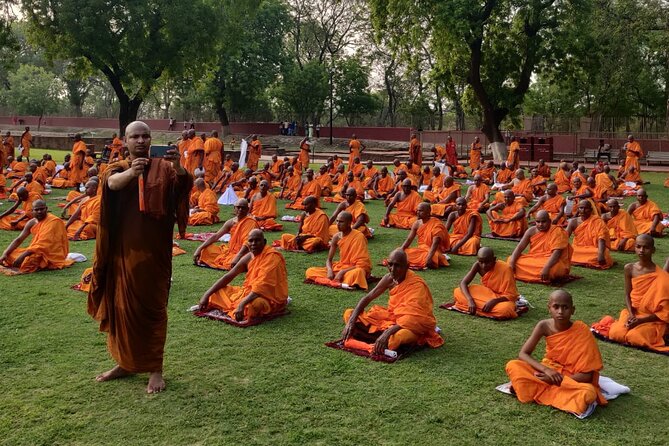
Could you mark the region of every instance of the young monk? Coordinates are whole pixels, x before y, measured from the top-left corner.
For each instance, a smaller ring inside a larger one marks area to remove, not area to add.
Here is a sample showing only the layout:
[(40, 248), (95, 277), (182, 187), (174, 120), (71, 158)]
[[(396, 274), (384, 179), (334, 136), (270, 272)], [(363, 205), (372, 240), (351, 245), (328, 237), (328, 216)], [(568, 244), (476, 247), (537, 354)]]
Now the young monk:
[[(527, 230), (509, 258), (507, 262), (514, 272), (516, 279), (526, 282), (535, 283), (549, 283), (569, 275), (570, 269), (570, 260), (573, 250), (569, 242), (569, 237), (564, 229), (556, 225), (552, 225), (549, 213), (543, 210), (538, 212), (535, 221), (535, 225)], [(529, 244), (531, 250), (526, 254), (522, 253)]]
[[(470, 270), (461, 281), (459, 287), (454, 289), (453, 294), (456, 308), (472, 315), (476, 315), (498, 319), (512, 319), (517, 317), (516, 305), (519, 295), (516, 284), (513, 271), (507, 263), (497, 259), (491, 247), (481, 247), (477, 254), (477, 260), (472, 266)], [(481, 285), (470, 285), (478, 273), (481, 277)]]
[[(346, 325), (342, 333), (344, 341), (350, 338), (374, 343), (373, 354), (383, 354), (385, 349), (396, 350), (401, 346), (422, 345), (426, 344), (433, 348), (441, 347), (444, 341), (436, 331), (436, 319), (433, 313), (433, 299), (429, 288), (425, 281), (409, 269), (406, 253), (398, 249), (390, 253), (388, 260), (389, 273), (380, 280), (376, 287), (362, 298), (354, 309), (347, 309), (344, 313), (343, 318)], [(390, 290), (387, 308), (375, 304), (368, 311), (364, 311), (369, 304), (383, 294), (386, 290)]]
[(627, 211), (633, 218), (639, 234), (648, 234), (652, 236), (660, 236), (664, 228), (661, 223), (662, 217), (662, 212), (658, 206), (653, 201), (649, 200), (645, 189), (639, 189), (636, 194), (637, 202), (630, 204)]
[(336, 223), (337, 216), (344, 211), (351, 213), (353, 217), (353, 223), (352, 228), (361, 232), (367, 239), (372, 238), (371, 232), (367, 226), (369, 222), (369, 217), (365, 206), (358, 198), (356, 190), (350, 186), (346, 191), (345, 198), (347, 200), (339, 204), (332, 215), (329, 220), (330, 225), (329, 230), (330, 236), (334, 236), (339, 230)]
[(666, 344), (665, 337), (668, 332), (669, 322), (669, 273), (658, 266), (653, 262), (652, 256), (655, 252), (654, 240), (649, 234), (640, 234), (635, 241), (635, 252), (640, 261), (626, 264), (624, 268), (625, 280), (625, 294), (626, 308), (621, 311), (619, 317), (616, 321), (610, 316), (605, 316), (599, 323), (593, 325), (600, 330), (603, 326), (608, 328), (608, 337), (613, 341), (662, 352), (669, 352), (669, 345)]
[(482, 230), (482, 220), (477, 211), (468, 209), (468, 204), (465, 198), (461, 197), (456, 200), (455, 207), (455, 212), (450, 213), (446, 223), (446, 230), (452, 229), (449, 235), (450, 241), (450, 253), (462, 255), (475, 255), (480, 246)]
[[(416, 212), (417, 206), (423, 201), (418, 193), (412, 189), (412, 183), (408, 178), (402, 181), (402, 191), (394, 196), (387, 207), (386, 212), (381, 222), (381, 226), (386, 227), (394, 227), (402, 229), (410, 229), (416, 218)], [(397, 213), (391, 213), (391, 212), (396, 205), (397, 207)]]
[(486, 212), (490, 205), (489, 204), (490, 187), (484, 183), (482, 175), (476, 174), (473, 179), (474, 184), (469, 187), (465, 196), (466, 201), (468, 204), (468, 208), (480, 213)]
[(528, 218), (529, 218), (539, 211), (543, 210), (547, 211), (551, 219), (552, 224), (557, 225), (561, 225), (565, 224), (565, 209), (566, 201), (564, 197), (558, 194), (558, 189), (556, 183), (551, 183), (547, 186), (545, 195), (540, 197), (533, 207), (530, 208), (528, 212)]
[(251, 211), (251, 214), (258, 224), (260, 228), (266, 231), (280, 231), (283, 229), (283, 225), (276, 223), (275, 219), (278, 215), (275, 195), (269, 192), (270, 185), (266, 179), (259, 182), (259, 190), (251, 199), (250, 207)]
[[(74, 262), (68, 259), (69, 247), (65, 225), (59, 218), (49, 213), (46, 203), (42, 199), (32, 202), (32, 218), (28, 221), (19, 236), (11, 242), (0, 257), (0, 265), (16, 269), (22, 273), (30, 273), (42, 270), (48, 270), (61, 269), (71, 266)], [(29, 246), (23, 249), (19, 248), (23, 241), (32, 234), (32, 240)]]
[(77, 209), (68, 220), (66, 227), (68, 239), (74, 241), (96, 239), (98, 225), (100, 221), (101, 205), (101, 195), (98, 194), (98, 182), (90, 180), (85, 184), (85, 197), (81, 202)]
[[(370, 275), (372, 267), (366, 239), (362, 233), (352, 228), (352, 216), (349, 212), (343, 211), (337, 217), (337, 226), (339, 230), (332, 238), (325, 268), (321, 267), (309, 267), (305, 273), (306, 279), (315, 281), (319, 278), (325, 278), (350, 288), (354, 287), (365, 290), (368, 288), (367, 279)], [(338, 250), (340, 261), (332, 262)]]
[[(511, 380), (513, 390), (521, 403), (534, 402), (578, 415), (585, 415), (594, 404), (606, 405), (607, 401), (600, 392), (598, 383), (600, 371), (603, 367), (601, 356), (595, 339), (587, 325), (580, 321), (570, 321), (575, 311), (571, 295), (563, 290), (556, 290), (550, 294), (548, 307), (551, 318), (540, 321), (535, 327), (531, 335), (521, 348), (518, 359), (509, 361), (506, 366), (506, 372)], [(540, 363), (531, 356), (540, 339), (546, 337), (546, 355)]]
[(525, 217), (524, 200), (516, 201), (514, 192), (508, 189), (504, 191), (504, 202), (491, 206), (486, 212), (491, 230), (492, 234), (499, 237), (521, 237), (527, 228), (527, 222)]
[(602, 215), (602, 219), (606, 224), (609, 230), (610, 244), (610, 249), (618, 251), (634, 251), (635, 240), (638, 234), (633, 218), (624, 210), (621, 210), (619, 202), (615, 199), (611, 199), (607, 201), (607, 205), (609, 212)]
[[(267, 245), (262, 230), (254, 229), (248, 233), (247, 243), (250, 252), (244, 255), (233, 268), (207, 290), (199, 302), (200, 310), (220, 309), (238, 322), (247, 321), (270, 314), (281, 312), (287, 304), (288, 292), (287, 270), (283, 256), (273, 248)], [(246, 277), (241, 287), (229, 285), (233, 279), (245, 271)]]
[(287, 234), (282, 234), (281, 238), (273, 242), (273, 247), (279, 247), (286, 250), (303, 250), (310, 253), (327, 249), (330, 240), (329, 229), (329, 220), (327, 214), (318, 207), (318, 200), (314, 197), (306, 197), (303, 202), (305, 209), (301, 217), (297, 232), (297, 235)]
[(203, 178), (199, 178), (195, 180), (194, 185), (198, 193), (197, 204), (191, 208), (188, 223), (189, 226), (196, 226), (211, 225), (219, 221), (218, 215), (219, 211), (218, 198), (215, 192), (209, 188)]
[(313, 196), (318, 199), (320, 199), (322, 191), (319, 182), (314, 177), (314, 171), (310, 168), (306, 170), (306, 177), (300, 184), (296, 192), (294, 200), (290, 203), (286, 204), (285, 209), (304, 210), (303, 201), (307, 196)]
[[(425, 202), (418, 205), (417, 212), (417, 219), (412, 226), (409, 234), (400, 248), (406, 252), (410, 268), (419, 269), (423, 269), (427, 268), (434, 269), (449, 265), (446, 255), (450, 248), (450, 241), (448, 232), (440, 219), (431, 216), (432, 211), (430, 204)], [(417, 235), (418, 237), (418, 246), (414, 248), (410, 248), (411, 244)]]
[(592, 205), (589, 200), (583, 200), (578, 203), (578, 217), (572, 218), (569, 222), (566, 229), (568, 235), (574, 234), (573, 247), (573, 251), (571, 261), (573, 265), (599, 269), (610, 269), (613, 265), (613, 259), (611, 258), (609, 249), (610, 245), (609, 233), (608, 228), (599, 216), (594, 215)]
[[(251, 230), (260, 228), (254, 218), (249, 215), (249, 208), (248, 201), (244, 199), (239, 199), (234, 205), (235, 216), (224, 223), (221, 228), (198, 247), (195, 252), (193, 257), (195, 265), (202, 266), (207, 266), (214, 269), (229, 270), (248, 252), (248, 247), (245, 243)], [(215, 245), (214, 243), (218, 241), (224, 235), (229, 233), (231, 235), (230, 240), (227, 244)]]

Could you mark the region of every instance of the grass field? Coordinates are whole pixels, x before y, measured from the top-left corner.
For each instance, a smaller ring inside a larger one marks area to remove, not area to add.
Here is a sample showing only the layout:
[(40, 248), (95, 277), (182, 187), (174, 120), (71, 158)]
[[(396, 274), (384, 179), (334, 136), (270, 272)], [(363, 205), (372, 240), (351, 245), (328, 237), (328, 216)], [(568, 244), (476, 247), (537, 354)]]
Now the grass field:
[[(449, 268), (420, 273), (431, 286), (438, 323), (446, 338), (441, 349), (423, 350), (396, 364), (380, 364), (323, 346), (341, 335), (343, 310), (356, 304), (363, 293), (342, 291), (302, 284), (306, 267), (324, 264), (326, 254), (306, 255), (287, 253), (291, 315), (247, 330), (196, 318), (186, 311), (222, 273), (193, 266), (190, 254), (175, 258), (165, 359), (166, 392), (153, 396), (145, 395), (146, 375), (105, 383), (95, 383), (94, 375), (113, 366), (96, 323), (85, 314), (86, 295), (70, 289), (91, 261), (64, 270), (0, 279), (0, 444), (512, 444), (665, 445), (669, 438), (669, 379), (667, 357), (600, 342), (605, 368), (603, 374), (631, 387), (632, 393), (619, 398), (584, 421), (550, 408), (524, 404), (493, 389), (507, 380), (503, 365), (514, 357), (537, 321), (547, 316), (546, 304), (549, 287), (519, 283), (519, 289), (535, 308), (516, 321), (496, 322), (437, 309), (436, 305), (452, 299), (452, 292), (474, 259), (455, 255)], [(574, 295), (577, 309), (575, 317), (590, 324), (605, 314), (617, 315), (624, 304), (623, 264), (635, 260), (634, 255), (612, 253), (618, 264), (606, 272), (575, 268), (575, 273), (585, 277), (565, 287)], [(366, 204), (377, 234), (368, 246), (375, 264), (402, 242), (407, 232), (377, 227), (383, 211), (380, 201)], [(662, 185), (664, 174), (646, 174), (649, 195), (665, 210), (669, 209), (669, 195)], [(483, 244), (494, 248), (499, 258), (507, 258), (515, 244), (484, 239)], [(661, 264), (669, 254), (669, 239), (659, 239), (655, 260)], [(95, 242), (75, 242), (69, 249), (91, 257)], [(4, 248), (17, 233), (0, 232), (0, 245)], [(54, 210), (63, 191), (55, 191), (47, 200)], [(192, 255), (198, 243), (185, 241), (181, 245)], [(297, 224), (286, 222), (284, 230), (294, 232)], [(221, 218), (229, 218), (232, 210), (224, 207)], [(385, 268), (374, 266), (374, 275), (381, 276)], [(269, 233), (268, 240), (277, 238), (280, 233)], [(543, 355), (543, 343), (535, 354)]]

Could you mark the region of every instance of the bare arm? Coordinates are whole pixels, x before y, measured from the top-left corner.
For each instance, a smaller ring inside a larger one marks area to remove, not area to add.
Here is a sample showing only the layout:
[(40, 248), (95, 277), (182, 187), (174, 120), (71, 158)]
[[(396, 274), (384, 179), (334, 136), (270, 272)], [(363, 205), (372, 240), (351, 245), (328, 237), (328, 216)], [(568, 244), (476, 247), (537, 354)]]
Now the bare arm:
[[(0, 263), (4, 262), (11, 253), (20, 246), (23, 241), (30, 235), (31, 228), (37, 223), (37, 219), (31, 219), (26, 225), (18, 237), (15, 238), (5, 250), (0, 258)], [(23, 261), (28, 255), (33, 253), (27, 250), (22, 253), (22, 255), (14, 262), (14, 266), (16, 267), (20, 266)]]
[(222, 236), (230, 231), (234, 224), (234, 221), (228, 220), (216, 233), (211, 236), (200, 245), (196, 250), (193, 255), (194, 261), (197, 264), (199, 261), (201, 253), (205, 248), (218, 241)]
[(522, 238), (516, 246), (512, 254), (509, 259), (509, 265), (513, 271), (515, 269), (515, 264), (520, 256), (521, 256), (526, 247), (529, 245), (531, 236), (532, 236), (536, 233), (536, 229), (529, 230), (531, 231), (526, 231)]
[(466, 275), (464, 276), (459, 285), (460, 289), (467, 300), (469, 305), (468, 310), (469, 314), (476, 314), (476, 305), (472, 295), (469, 290), (469, 285), (473, 280), (480, 269), (478, 262), (475, 262), (470, 269)]
[(214, 293), (228, 285), (236, 277), (240, 274), (246, 271), (248, 262), (252, 259), (252, 255), (248, 254), (245, 258), (241, 259), (235, 266), (212, 285), (203, 295), (199, 303), (200, 309), (206, 309), (208, 305), (209, 299)]
[(343, 339), (345, 340), (349, 338), (359, 316), (362, 313), (369, 303), (380, 296), (389, 288), (393, 285), (393, 280), (391, 274), (386, 274), (371, 291), (360, 300), (351, 314), (342, 334)]
[(519, 353), (519, 359), (527, 363), (531, 366), (538, 372), (537, 377), (547, 383), (559, 386), (562, 381), (562, 375), (553, 369), (544, 365), (532, 357), (532, 354), (535, 348), (541, 338), (546, 336), (549, 334), (548, 325), (549, 321), (543, 320), (536, 325), (532, 333), (522, 347)]
[(19, 200), (15, 203), (7, 210), (4, 213), (0, 214), (0, 219), (4, 217), (12, 214), (23, 202), (23, 201), (19, 199)]
[(400, 249), (402, 250), (406, 250), (411, 244), (415, 237), (416, 236), (419, 225), (419, 221), (416, 221), (412, 226), (410, 231), (407, 237), (404, 242), (401, 246)]
[(338, 241), (340, 240), (340, 233), (337, 233), (332, 239), (330, 245), (328, 255), (326, 262), (327, 278), (331, 280), (334, 279), (334, 273), (332, 267), (332, 262), (336, 254)]

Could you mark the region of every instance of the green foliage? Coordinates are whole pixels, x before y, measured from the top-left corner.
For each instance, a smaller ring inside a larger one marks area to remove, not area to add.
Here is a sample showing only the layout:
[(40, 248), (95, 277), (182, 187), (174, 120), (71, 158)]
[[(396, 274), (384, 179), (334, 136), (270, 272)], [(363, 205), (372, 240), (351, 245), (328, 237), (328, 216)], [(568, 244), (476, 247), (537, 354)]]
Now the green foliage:
[(294, 112), (299, 122), (313, 121), (323, 112), (325, 105), (325, 101), (329, 94), (329, 74), (326, 67), (322, 65), (315, 59), (304, 64), (302, 69), (296, 64), (284, 75), (283, 80), (277, 88), (277, 96), (288, 108)]
[(380, 105), (377, 99), (369, 92), (369, 68), (362, 65), (359, 59), (353, 58), (347, 58), (337, 63), (333, 76), (333, 80), (335, 88), (334, 93), (334, 102), (338, 114), (344, 116), (348, 125), (352, 126), (356, 125), (356, 120), (362, 115), (375, 113), (379, 108)]
[(60, 105), (60, 96), (63, 90), (63, 84), (56, 76), (42, 68), (28, 65), (22, 65), (14, 72), (9, 74), (8, 79), (10, 88), (3, 93), (6, 103), (18, 114), (40, 116), (57, 111)]

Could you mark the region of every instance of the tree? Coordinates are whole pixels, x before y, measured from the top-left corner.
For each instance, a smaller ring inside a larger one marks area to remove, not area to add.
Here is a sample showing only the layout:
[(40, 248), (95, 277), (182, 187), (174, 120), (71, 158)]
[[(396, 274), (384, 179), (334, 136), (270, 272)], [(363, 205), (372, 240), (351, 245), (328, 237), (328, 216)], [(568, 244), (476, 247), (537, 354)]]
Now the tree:
[(473, 91), (481, 107), (483, 118), (483, 131), (491, 142), (496, 162), (501, 161), (506, 155), (506, 148), (499, 124), (510, 114), (518, 114), (529, 86), (532, 74), (538, 61), (549, 53), (560, 27), (572, 16), (578, 16), (582, 4), (589, 0), (417, 0), (369, 0), (375, 25), (378, 30), (403, 30), (403, 34), (415, 39), (416, 29), (422, 30), (423, 23), (428, 23), (433, 53), (438, 60), (446, 61), (455, 55), (466, 61), (467, 71), (466, 80)]
[(278, 88), (277, 93), (278, 99), (284, 102), (297, 116), (299, 122), (314, 121), (323, 111), (325, 101), (329, 94), (329, 73), (324, 65), (319, 64), (317, 60), (313, 60), (303, 65), (302, 70), (296, 63), (284, 76), (283, 81)]
[(15, 18), (12, 13), (11, 7), (15, 4), (15, 0), (0, 0), (0, 85), (7, 87), (8, 81), (6, 75), (15, 61), (15, 58), (20, 48), (19, 43), (12, 29), (12, 24)]
[(61, 102), (59, 98), (63, 90), (63, 85), (53, 74), (40, 67), (36, 67), (27, 65), (22, 65), (14, 72), (9, 74), (8, 79), (10, 85), (10, 89), (4, 92), (5, 100), (9, 107), (17, 114), (39, 116), (38, 130), (42, 122), (42, 118), (45, 114), (57, 111)]
[(375, 113), (379, 108), (376, 100), (369, 91), (369, 69), (363, 66), (359, 60), (355, 58), (348, 58), (337, 63), (334, 74), (334, 82), (335, 88), (334, 101), (338, 114), (342, 115), (346, 118), (347, 125), (354, 126), (356, 120), (362, 115)]
[(122, 134), (127, 124), (136, 119), (140, 106), (165, 70), (178, 74), (184, 67), (197, 65), (212, 46), (211, 26), (206, 26), (213, 10), (202, 0), (183, 2), (164, 0), (130, 1), (114, 0), (94, 0), (83, 2), (76, 0), (23, 0), (23, 10), (30, 23), (32, 38), (45, 48), (49, 57), (74, 59), (81, 57), (87, 59), (94, 68), (102, 72), (116, 93), (120, 107), (119, 116), (119, 129)]

